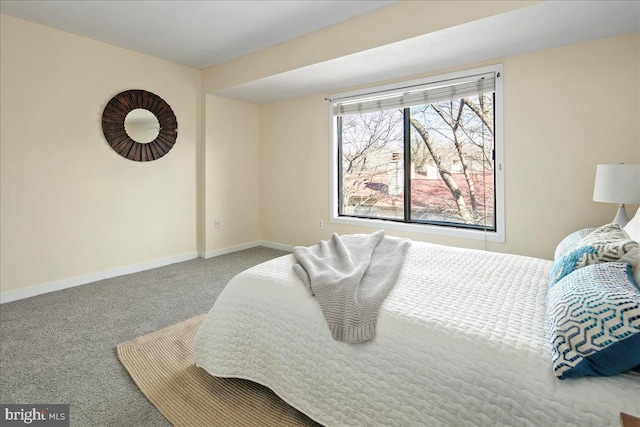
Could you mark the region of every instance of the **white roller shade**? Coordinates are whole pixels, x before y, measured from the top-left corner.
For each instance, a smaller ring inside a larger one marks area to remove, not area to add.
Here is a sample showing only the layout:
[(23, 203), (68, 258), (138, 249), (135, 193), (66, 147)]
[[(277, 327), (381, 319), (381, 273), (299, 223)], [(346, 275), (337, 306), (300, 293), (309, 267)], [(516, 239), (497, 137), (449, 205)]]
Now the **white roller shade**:
[(401, 87), (394, 89), (369, 93), (351, 97), (332, 99), (333, 107), (333, 114), (337, 116), (360, 113), (378, 111), (396, 108), (405, 108), (418, 105), (429, 104), (442, 101), (477, 95), (478, 93), (487, 94), (495, 91), (495, 72), (488, 73), (426, 84), (417, 86)]

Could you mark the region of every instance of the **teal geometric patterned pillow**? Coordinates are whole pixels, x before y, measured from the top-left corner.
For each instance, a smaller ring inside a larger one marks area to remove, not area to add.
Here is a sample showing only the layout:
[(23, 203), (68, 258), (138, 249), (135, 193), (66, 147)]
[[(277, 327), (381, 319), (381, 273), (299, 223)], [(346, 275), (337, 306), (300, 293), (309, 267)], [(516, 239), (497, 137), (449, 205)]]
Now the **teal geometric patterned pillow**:
[(586, 266), (566, 276), (556, 284), (550, 286), (547, 297), (547, 320), (552, 348), (553, 373), (561, 379), (589, 376), (603, 376), (614, 375), (640, 366), (640, 291), (631, 277), (631, 266), (625, 262), (610, 262)]
[(585, 237), (595, 230), (595, 228), (586, 228), (571, 233), (564, 238), (557, 246), (555, 250), (554, 256), (554, 260), (556, 260), (566, 253), (569, 250), (577, 243)]
[(561, 279), (575, 270), (590, 265), (603, 262), (626, 261), (635, 269), (640, 261), (640, 244), (629, 238), (621, 227), (617, 224), (608, 224), (594, 230), (571, 247), (563, 251), (562, 255), (554, 262), (551, 273), (552, 284), (556, 283)]

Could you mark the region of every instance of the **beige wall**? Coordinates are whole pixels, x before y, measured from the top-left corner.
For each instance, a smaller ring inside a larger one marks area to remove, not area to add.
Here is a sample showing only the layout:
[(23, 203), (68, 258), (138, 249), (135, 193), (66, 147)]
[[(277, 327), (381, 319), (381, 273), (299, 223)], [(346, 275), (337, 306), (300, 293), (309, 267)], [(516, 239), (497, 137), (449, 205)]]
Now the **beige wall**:
[[(596, 164), (601, 163), (640, 163), (640, 33), (621, 36), (518, 56), (505, 60), (505, 145), (506, 159), (507, 245), (494, 249), (550, 258), (559, 239), (575, 229), (609, 223), (616, 214), (616, 205), (592, 202)], [(632, 215), (638, 206), (627, 206), (628, 213)]]
[[(331, 231), (340, 231), (328, 225), (329, 203), (329, 110), (322, 94), (286, 101), (261, 106), (261, 188), (262, 238), (267, 241), (289, 245), (311, 244), (330, 235)], [(317, 219), (325, 220), (325, 230), (317, 230)]]
[[(596, 163), (638, 163), (640, 159), (640, 40), (638, 33), (506, 58), (498, 63), (504, 63), (504, 116), (506, 211), (506, 243), (502, 244), (413, 233), (391, 233), (424, 241), (491, 250), (551, 258), (556, 244), (568, 232), (587, 226), (596, 226), (612, 220), (616, 206), (592, 202), (592, 194)], [(325, 93), (262, 106), (261, 150), (262, 239), (292, 245), (308, 245), (333, 233), (371, 232), (368, 228), (329, 224), (329, 121)], [(317, 219), (325, 219), (325, 230), (317, 230)], [(629, 215), (635, 207), (629, 206)]]
[[(6, 292), (196, 251), (196, 143), (199, 131), (199, 104), (201, 71), (105, 44), (7, 16), (2, 14), (0, 24), (1, 122), (1, 175), (0, 179), (1, 197), (1, 292)], [(111, 97), (124, 90), (135, 88), (145, 89), (162, 97), (173, 109), (178, 119), (179, 131), (177, 143), (167, 155), (157, 161), (141, 163), (121, 158), (107, 143), (101, 131), (101, 117), (104, 107)]]
[[(209, 254), (228, 248), (260, 240), (260, 109), (259, 105), (219, 97), (206, 94), (206, 188), (205, 192), (206, 204), (205, 225), (206, 245), (205, 252)], [(220, 219), (220, 228), (214, 229), (214, 219)]]

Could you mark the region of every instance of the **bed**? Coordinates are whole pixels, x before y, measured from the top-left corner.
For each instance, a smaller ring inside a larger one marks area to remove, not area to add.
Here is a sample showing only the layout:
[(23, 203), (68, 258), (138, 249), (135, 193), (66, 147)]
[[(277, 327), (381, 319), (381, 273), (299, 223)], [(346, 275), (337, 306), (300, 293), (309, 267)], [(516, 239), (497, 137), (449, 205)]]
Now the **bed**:
[(380, 309), (375, 340), (353, 345), (333, 340), (319, 306), (293, 271), (294, 255), (288, 255), (251, 268), (232, 279), (217, 300), (196, 336), (195, 363), (213, 376), (244, 378), (267, 386), (294, 407), (325, 426), (409, 426), (440, 425), (593, 426), (619, 425), (620, 411), (640, 416), (640, 375), (633, 371), (609, 377), (593, 377), (559, 380), (552, 370), (545, 315), (547, 290), (553, 262), (535, 258), (412, 242), (397, 282)]

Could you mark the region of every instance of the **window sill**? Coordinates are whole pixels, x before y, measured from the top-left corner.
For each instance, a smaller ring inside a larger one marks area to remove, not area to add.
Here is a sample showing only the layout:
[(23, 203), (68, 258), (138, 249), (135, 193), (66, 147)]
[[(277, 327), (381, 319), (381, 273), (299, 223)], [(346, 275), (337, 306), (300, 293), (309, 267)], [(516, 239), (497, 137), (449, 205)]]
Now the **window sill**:
[(384, 229), (444, 236), (469, 239), (474, 240), (489, 241), (501, 243), (505, 243), (504, 232), (487, 232), (480, 230), (466, 229), (449, 227), (432, 225), (400, 223), (392, 221), (346, 217), (333, 216), (330, 220), (330, 223), (359, 226), (377, 229)]

